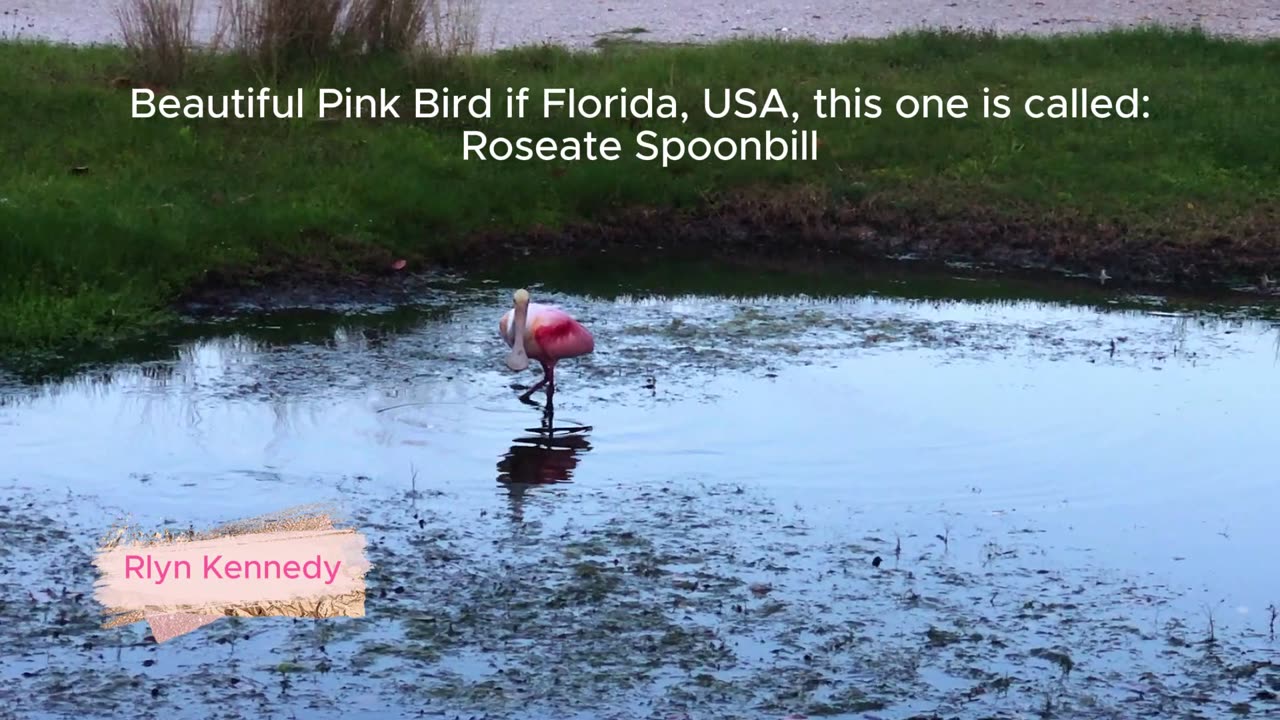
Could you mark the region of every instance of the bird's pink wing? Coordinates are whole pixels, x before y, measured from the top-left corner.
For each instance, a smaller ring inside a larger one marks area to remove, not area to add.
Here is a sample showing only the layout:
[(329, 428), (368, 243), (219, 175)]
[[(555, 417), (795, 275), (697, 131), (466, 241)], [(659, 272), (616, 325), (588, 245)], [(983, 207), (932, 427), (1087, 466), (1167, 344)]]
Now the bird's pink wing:
[(548, 308), (540, 311), (534, 320), (533, 335), (540, 349), (549, 357), (558, 359), (578, 356), (591, 353), (594, 349), (594, 339), (590, 332), (567, 313), (557, 308)]

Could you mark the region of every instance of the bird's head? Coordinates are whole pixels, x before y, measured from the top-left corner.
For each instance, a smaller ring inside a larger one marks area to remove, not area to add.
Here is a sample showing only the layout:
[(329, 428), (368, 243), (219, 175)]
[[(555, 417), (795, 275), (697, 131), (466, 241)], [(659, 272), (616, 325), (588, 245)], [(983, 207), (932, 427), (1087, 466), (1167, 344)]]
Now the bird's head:
[(514, 294), (514, 305), (517, 307), (528, 304), (530, 300), (530, 295), (526, 289), (520, 288)]

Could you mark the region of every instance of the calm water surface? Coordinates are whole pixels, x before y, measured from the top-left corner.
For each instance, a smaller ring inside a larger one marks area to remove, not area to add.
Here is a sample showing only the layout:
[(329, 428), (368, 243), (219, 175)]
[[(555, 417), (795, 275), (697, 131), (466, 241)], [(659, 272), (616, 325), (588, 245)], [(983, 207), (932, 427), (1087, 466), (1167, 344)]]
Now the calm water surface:
[[(714, 278), (690, 270), (619, 279), (596, 272), (588, 285), (557, 281), (533, 294), (568, 308), (597, 335), (596, 355), (561, 366), (553, 424), (590, 428), (539, 442), (543, 409), (520, 404), (511, 385), (538, 377), (507, 372), (495, 327), (515, 285), (507, 281), (441, 281), (413, 307), (296, 311), (201, 325), (150, 359), (31, 386), (10, 375), (1, 412), (3, 481), (13, 508), (32, 502), (82, 546), (126, 513), (140, 525), (204, 526), (311, 502), (336, 502), (397, 555), (373, 558), (387, 574), (415, 582), (401, 605), (427, 613), (431, 601), (411, 596), (483, 562), (573, 565), (551, 539), (632, 523), (658, 545), (733, 548), (714, 564), (737, 582), (769, 582), (788, 606), (857, 615), (821, 578), (838, 567), (864, 575), (878, 553), (909, 582), (959, 571), (974, 574), (963, 591), (940, 581), (930, 591), (963, 607), (1006, 591), (1049, 571), (1093, 613), (1122, 615), (1150, 644), (1126, 641), (1126, 657), (1089, 671), (1101, 676), (1143, 657), (1158, 674), (1177, 663), (1163, 656), (1172, 617), (1189, 642), (1204, 635), (1209, 619), (1244, 652), (1274, 653), (1267, 607), (1280, 601), (1273, 526), (1280, 499), (1272, 418), (1280, 388), (1276, 327), (1264, 312), (1186, 310), (1159, 299), (1095, 292), (1080, 303), (1020, 299), (1016, 283), (969, 277), (842, 279), (785, 276)], [(60, 660), (30, 642), (3, 673), (55, 700), (27, 710), (70, 713), (74, 695), (40, 686), (44, 672), (123, 667), (143, 685), (115, 692), (119, 707), (137, 711), (165, 665), (140, 667), (129, 653), (160, 652), (174, 668), (226, 651), (209, 628), (159, 647), (141, 648), (144, 626), (101, 632), (74, 622)], [(429, 661), (400, 651), (378, 688), (409, 672), (419, 686), (441, 666), (457, 674), (433, 702), (402, 695), (344, 705), (347, 712), (416, 712), (479, 707), (497, 717), (520, 714), (520, 705), (476, 693), (503, 663), (524, 664), (519, 647), (486, 643), (481, 634)], [(823, 702), (853, 718), (862, 706), (805, 691), (797, 698), (771, 687), (748, 696), (677, 693), (693, 669), (604, 693), (616, 717), (782, 716)], [(893, 679), (863, 680), (886, 717), (969, 707), (957, 692), (1028, 665), (1005, 652), (981, 672), (918, 660), (912, 677), (936, 694), (928, 702)], [(717, 682), (750, 687), (747, 675), (773, 670), (787, 642), (806, 644), (798, 630), (738, 637), (734, 658), (709, 663)], [(283, 620), (246, 621), (240, 652), (274, 686)], [(862, 602), (886, 627), (873, 641), (925, 631), (895, 622), (897, 593)], [(450, 557), (436, 565), (409, 534), (426, 528), (407, 514), (445, 527)], [(412, 637), (412, 629), (371, 595), (369, 623), (383, 639)], [(981, 706), (1013, 717), (1043, 703), (1039, 689)], [(38, 547), (16, 569), (40, 578), (55, 571)], [(46, 584), (90, 588), (94, 577), (69, 570)], [(346, 686), (341, 666), (312, 688), (318, 696)], [(1091, 637), (1079, 618), (1048, 645)], [(682, 619), (702, 627), (728, 626), (703, 609)], [(1092, 697), (1106, 697), (1140, 681), (1111, 678)], [(252, 707), (297, 710), (287, 691)], [(705, 509), (672, 510), (676, 496), (704, 498)], [(203, 699), (163, 691), (198, 717)], [(1132, 599), (1135, 586), (1162, 598), (1159, 608)], [(74, 649), (90, 633), (108, 652)], [(781, 562), (759, 562), (785, 541)], [(698, 571), (668, 558), (669, 573)], [(555, 705), (555, 690), (528, 696)], [(1223, 700), (1258, 702), (1249, 692)], [(819, 578), (792, 579), (799, 567)], [(636, 586), (633, 600), (658, 589)]]

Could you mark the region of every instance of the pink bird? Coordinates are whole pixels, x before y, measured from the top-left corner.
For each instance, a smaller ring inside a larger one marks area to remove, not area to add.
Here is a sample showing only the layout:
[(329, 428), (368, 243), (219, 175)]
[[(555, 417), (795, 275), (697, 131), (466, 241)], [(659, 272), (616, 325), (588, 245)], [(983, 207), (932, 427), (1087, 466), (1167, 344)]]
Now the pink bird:
[(544, 377), (520, 398), (525, 401), (536, 391), (545, 385), (548, 399), (554, 394), (554, 371), (557, 361), (593, 353), (594, 341), (590, 332), (566, 312), (555, 306), (531, 303), (528, 291), (521, 288), (514, 293), (514, 306), (503, 315), (499, 324), (500, 335), (511, 349), (506, 361), (507, 366), (515, 372), (528, 368), (530, 358), (540, 361), (544, 371)]

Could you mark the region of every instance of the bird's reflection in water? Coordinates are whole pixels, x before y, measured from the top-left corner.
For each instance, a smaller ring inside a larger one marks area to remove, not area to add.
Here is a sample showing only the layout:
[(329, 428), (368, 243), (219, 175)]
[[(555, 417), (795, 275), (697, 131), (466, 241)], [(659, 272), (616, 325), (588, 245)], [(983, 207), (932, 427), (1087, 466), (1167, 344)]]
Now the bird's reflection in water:
[(549, 405), (544, 409), (540, 428), (527, 428), (527, 435), (517, 438), (497, 464), (499, 484), (507, 489), (512, 511), (512, 521), (523, 522), (524, 494), (536, 487), (570, 482), (582, 454), (590, 450), (591, 446), (585, 434), (592, 429), (588, 426), (576, 426), (554, 427), (554, 408)]

